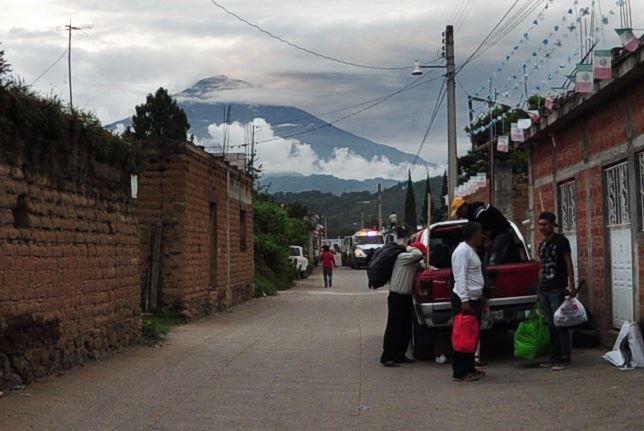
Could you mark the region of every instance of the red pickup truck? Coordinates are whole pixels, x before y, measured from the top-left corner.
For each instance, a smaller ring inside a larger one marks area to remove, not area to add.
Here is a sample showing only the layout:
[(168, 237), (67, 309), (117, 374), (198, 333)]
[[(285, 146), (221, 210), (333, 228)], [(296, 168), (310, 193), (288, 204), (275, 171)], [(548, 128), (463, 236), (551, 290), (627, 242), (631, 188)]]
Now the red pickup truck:
[[(451, 307), (451, 297), (452, 293), (450, 284), (451, 268), (451, 253), (461, 241), (462, 229), (467, 220), (456, 220), (437, 223), (430, 226), (429, 241), (427, 228), (418, 234), (419, 238), (430, 250), (429, 267), (417, 275), (415, 282), (413, 295), (415, 311), (413, 326), (412, 346), (414, 357), (421, 359), (430, 359), (434, 357), (436, 340), (442, 328), (450, 328), (452, 324)], [(489, 329), (496, 324), (515, 325), (526, 316), (537, 300), (537, 284), (540, 264), (531, 259), (530, 252), (520, 232), (515, 225), (511, 223), (515, 234), (514, 246), (509, 252), (505, 263), (488, 266), (490, 284), (489, 303), (490, 311), (483, 317), (482, 330)]]

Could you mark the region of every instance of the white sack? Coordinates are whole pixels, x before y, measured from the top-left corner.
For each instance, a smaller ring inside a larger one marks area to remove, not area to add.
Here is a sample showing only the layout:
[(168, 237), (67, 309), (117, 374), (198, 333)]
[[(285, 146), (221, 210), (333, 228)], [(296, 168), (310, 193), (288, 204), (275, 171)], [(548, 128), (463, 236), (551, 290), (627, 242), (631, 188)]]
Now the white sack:
[(644, 341), (641, 332), (637, 323), (624, 322), (613, 347), (612, 351), (606, 353), (603, 358), (617, 367), (630, 368), (639, 367), (644, 368)]

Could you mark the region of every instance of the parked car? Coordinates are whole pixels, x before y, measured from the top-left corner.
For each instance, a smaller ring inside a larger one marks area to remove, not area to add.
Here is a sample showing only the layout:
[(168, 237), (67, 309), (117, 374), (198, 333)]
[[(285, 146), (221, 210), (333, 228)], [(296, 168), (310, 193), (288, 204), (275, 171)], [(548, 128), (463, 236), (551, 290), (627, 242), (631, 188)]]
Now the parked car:
[[(430, 250), (429, 267), (418, 274), (415, 280), (413, 296), (415, 312), (413, 326), (412, 345), (414, 356), (418, 358), (430, 358), (434, 356), (435, 342), (442, 328), (448, 329), (452, 326), (451, 305), (451, 254), (462, 239), (462, 230), (467, 220), (457, 220), (437, 223), (430, 226), (429, 242), (427, 228), (419, 233), (419, 238)], [(490, 296), (488, 302), (490, 309), (482, 323), (482, 330), (490, 329), (494, 325), (514, 326), (526, 316), (537, 300), (537, 285), (540, 265), (531, 258), (529, 250), (520, 232), (515, 225), (511, 223), (515, 236), (514, 248), (509, 251), (507, 262), (487, 267), (490, 281)]]
[(308, 276), (308, 272), (309, 260), (305, 257), (303, 252), (303, 248), (299, 246), (289, 246), (289, 258), (296, 268), (298, 272), (299, 278), (305, 278)]
[(349, 254), (349, 266), (354, 269), (368, 266), (368, 262), (375, 251), (384, 245), (385, 241), (384, 235), (380, 232), (374, 230), (364, 229), (355, 233), (352, 238), (352, 246), (351, 251)]

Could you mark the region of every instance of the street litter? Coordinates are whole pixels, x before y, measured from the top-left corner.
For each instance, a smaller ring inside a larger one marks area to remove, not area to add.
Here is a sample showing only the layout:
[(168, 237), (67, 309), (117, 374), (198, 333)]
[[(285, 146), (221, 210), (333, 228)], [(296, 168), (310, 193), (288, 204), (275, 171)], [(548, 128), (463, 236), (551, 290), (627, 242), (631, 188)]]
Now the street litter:
[(436, 357), (435, 360), (436, 363), (439, 364), (444, 364), (447, 362), (447, 358), (445, 355), (441, 354), (441, 355)]
[(582, 303), (575, 297), (568, 296), (554, 314), (554, 324), (558, 327), (570, 327), (582, 324), (588, 321), (586, 310)]
[(623, 370), (629, 370), (637, 367), (644, 368), (644, 342), (638, 323), (624, 322), (616, 340), (612, 350), (603, 355), (603, 358), (617, 367)]
[(365, 411), (369, 410), (369, 406), (365, 405), (360, 405), (359, 410), (360, 411)]

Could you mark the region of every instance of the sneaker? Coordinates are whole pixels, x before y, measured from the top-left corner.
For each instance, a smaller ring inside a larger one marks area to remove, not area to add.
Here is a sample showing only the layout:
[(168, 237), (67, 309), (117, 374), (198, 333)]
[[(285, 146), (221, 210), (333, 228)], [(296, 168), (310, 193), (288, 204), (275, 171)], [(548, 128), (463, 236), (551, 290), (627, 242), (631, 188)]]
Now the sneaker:
[(384, 362), (382, 362), (382, 365), (385, 367), (400, 367), (400, 364), (399, 364), (392, 360)]
[(453, 377), (452, 379), (453, 381), (464, 382), (468, 382), (477, 381), (479, 380), (479, 376), (473, 373), (472, 373), (460, 378)]
[(572, 367), (572, 364), (569, 362), (561, 362), (559, 363), (554, 365), (551, 369), (554, 371), (561, 371)]
[(479, 376), (477, 377), (482, 378), (486, 377), (486, 375), (485, 371), (481, 370), (476, 370), (474, 373), (474, 375)]
[(399, 360), (394, 361), (399, 364), (411, 364), (416, 362), (416, 359), (408, 358), (406, 356)]
[(481, 360), (476, 360), (475, 363), (475, 368), (478, 369), (484, 369), (488, 367), (488, 364), (480, 361)]
[(559, 364), (560, 361), (553, 360), (549, 360), (549, 361), (541, 363), (538, 364), (539, 368), (551, 368), (556, 365)]

